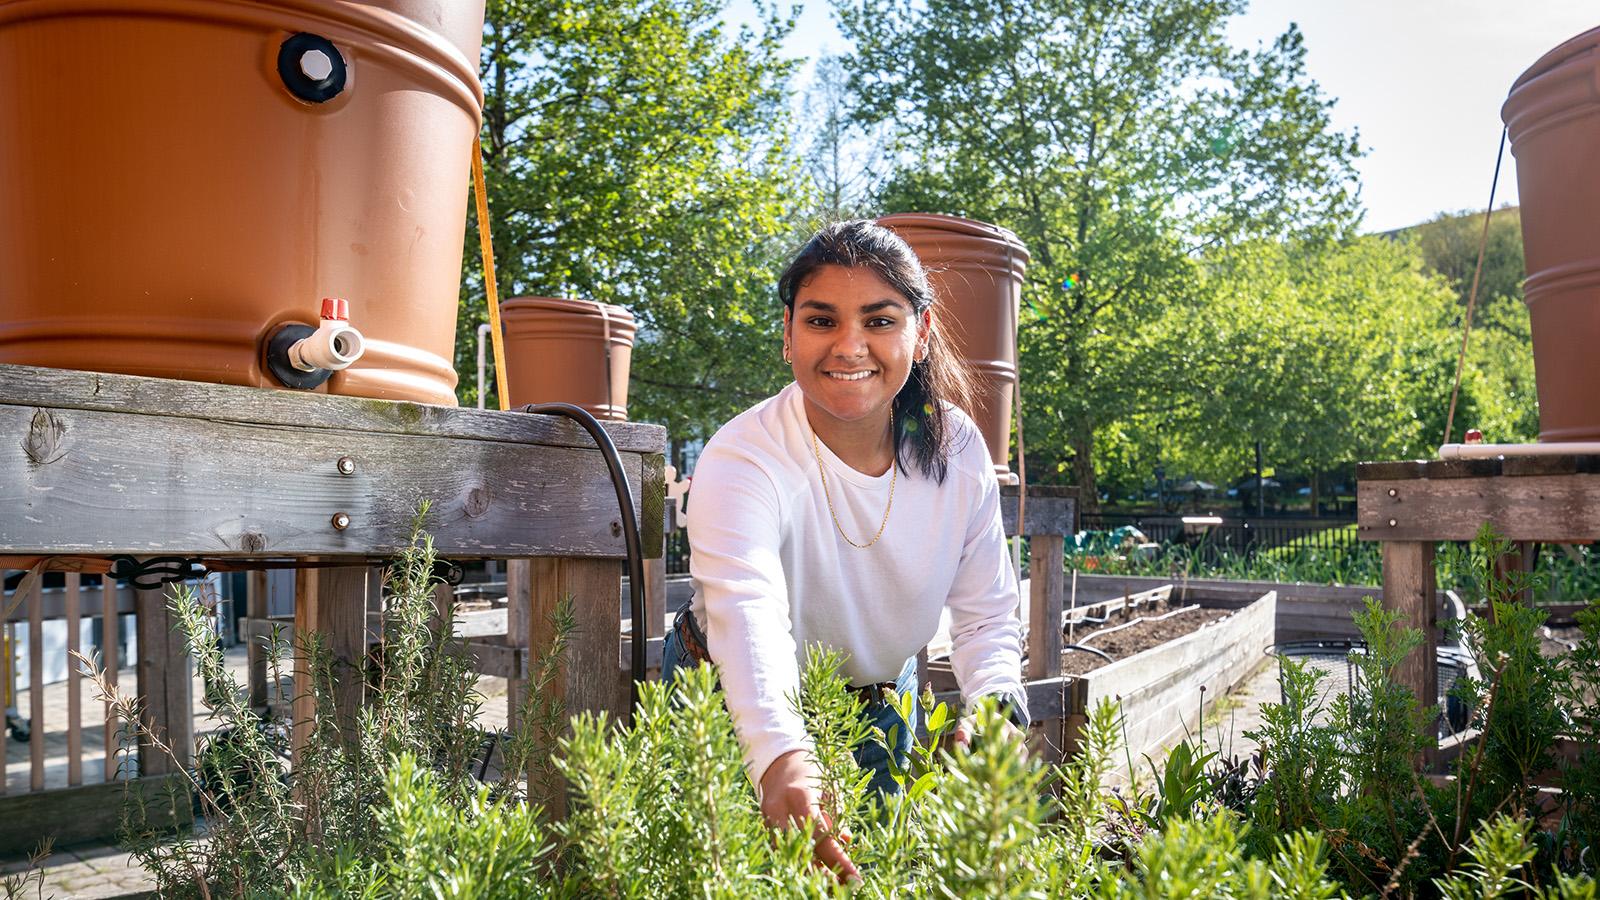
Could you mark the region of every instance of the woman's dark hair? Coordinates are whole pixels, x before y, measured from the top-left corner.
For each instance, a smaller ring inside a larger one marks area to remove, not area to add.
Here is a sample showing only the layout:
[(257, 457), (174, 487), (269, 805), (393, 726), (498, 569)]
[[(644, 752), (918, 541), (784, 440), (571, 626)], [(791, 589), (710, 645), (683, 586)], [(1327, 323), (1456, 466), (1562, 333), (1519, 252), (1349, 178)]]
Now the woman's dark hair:
[(947, 474), (949, 457), (955, 450), (947, 402), (969, 408), (973, 382), (968, 367), (954, 352), (940, 326), (937, 301), (922, 264), (910, 246), (894, 232), (869, 220), (853, 220), (828, 224), (799, 249), (778, 280), (778, 295), (792, 317), (799, 289), (819, 268), (832, 265), (870, 270), (897, 290), (910, 304), (918, 316), (930, 309), (933, 313), (924, 360), (912, 364), (910, 376), (893, 401), (894, 418), (899, 425), (894, 434), (895, 461), (904, 471), (913, 460), (922, 474), (942, 483)]

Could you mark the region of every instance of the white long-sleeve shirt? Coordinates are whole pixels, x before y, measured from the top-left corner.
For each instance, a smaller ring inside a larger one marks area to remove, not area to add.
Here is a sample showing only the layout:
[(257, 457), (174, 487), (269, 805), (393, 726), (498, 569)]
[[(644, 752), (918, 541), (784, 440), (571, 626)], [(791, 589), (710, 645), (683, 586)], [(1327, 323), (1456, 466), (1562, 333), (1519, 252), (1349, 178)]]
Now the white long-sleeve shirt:
[[(788, 751), (812, 749), (802, 720), (792, 707), (806, 646), (817, 643), (844, 653), (843, 675), (854, 685), (891, 681), (935, 633), (945, 608), (950, 612), (953, 668), (965, 698), (1007, 693), (1021, 703), (1021, 625), (1017, 617), (1018, 587), (1004, 544), (997, 484), (983, 437), (968, 416), (951, 407), (952, 451), (944, 484), (926, 477), (914, 466), (900, 473), (881, 540), (861, 550), (842, 539), (830, 514), (799, 386), (792, 384), (729, 422), (707, 444), (696, 465), (687, 519), (695, 593), (693, 609), (717, 665), (750, 777), (756, 784), (772, 762)], [(833, 507), (845, 532), (857, 543), (867, 543), (877, 531), (889, 501), (891, 472), (875, 477), (854, 470), (817, 441)]]

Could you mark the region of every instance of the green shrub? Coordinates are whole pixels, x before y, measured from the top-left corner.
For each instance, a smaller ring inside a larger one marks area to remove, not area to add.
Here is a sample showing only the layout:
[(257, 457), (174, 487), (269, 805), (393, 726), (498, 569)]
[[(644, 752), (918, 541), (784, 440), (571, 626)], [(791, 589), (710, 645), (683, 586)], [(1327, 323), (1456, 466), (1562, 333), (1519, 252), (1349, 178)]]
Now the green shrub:
[[(1043, 767), (999, 737), (1004, 719), (987, 700), (973, 708), (978, 735), (971, 749), (939, 749), (954, 713), (923, 696), (931, 738), (917, 742), (892, 798), (872, 794), (850, 751), (864, 741), (894, 737), (870, 731), (833, 655), (811, 650), (795, 703), (810, 727), (824, 781), (828, 819), (862, 873), (861, 882), (846, 887), (811, 862), (812, 834), (802, 828), (772, 833), (763, 822), (712, 667), (689, 670), (673, 685), (644, 684), (631, 725), (588, 714), (569, 719), (540, 687), (561, 676), (571, 609), (557, 612), (554, 644), (536, 655), (522, 731), (505, 741), (505, 776), (488, 785), (472, 779), (483, 735), (472, 723), (479, 703), (462, 652), (433, 621), (431, 548), (421, 535), (391, 575), (387, 641), (372, 663), (373, 695), (352, 727), (339, 728), (326, 649), (312, 641), (314, 716), (311, 739), (292, 775), (281, 762), (281, 738), (241, 703), (197, 598), (180, 590), (172, 604), (199, 663), (207, 705), (233, 729), (203, 745), (192, 781), (206, 817), (202, 835), (146, 828), (136, 834), (136, 851), (166, 896), (425, 897), (941, 897), (1321, 898), (1352, 895), (1594, 897), (1597, 761), (1570, 761), (1560, 827), (1540, 832), (1531, 781), (1558, 736), (1594, 737), (1599, 719), (1600, 606), (1584, 614), (1585, 643), (1566, 659), (1547, 660), (1537, 654), (1537, 614), (1497, 602), (1494, 617), (1464, 626), (1483, 661), (1482, 678), (1460, 687), (1484, 738), (1459, 760), (1453, 785), (1437, 788), (1420, 774), (1425, 713), (1393, 674), (1420, 638), (1374, 602), (1356, 617), (1367, 644), (1351, 693), (1323, 705), (1318, 675), (1284, 661), (1284, 702), (1265, 706), (1256, 772), (1185, 742), (1148, 788), (1117, 797), (1103, 790), (1121, 726), (1116, 706), (1102, 702), (1079, 728), (1079, 752), (1060, 766)], [(529, 795), (563, 802), (565, 815), (551, 818)], [(1510, 589), (1485, 565), (1486, 595)], [(134, 802), (132, 822), (155, 822)]]

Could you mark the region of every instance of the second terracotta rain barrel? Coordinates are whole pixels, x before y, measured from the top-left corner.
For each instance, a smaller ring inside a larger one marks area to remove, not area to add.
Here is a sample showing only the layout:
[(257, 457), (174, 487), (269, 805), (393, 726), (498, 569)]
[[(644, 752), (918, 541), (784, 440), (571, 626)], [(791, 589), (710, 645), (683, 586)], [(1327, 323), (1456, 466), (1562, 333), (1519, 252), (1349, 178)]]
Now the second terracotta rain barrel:
[(1016, 344), (1021, 288), (1030, 256), (1016, 235), (1004, 228), (954, 216), (906, 212), (882, 217), (878, 223), (893, 230), (911, 246), (926, 268), (942, 308), (941, 319), (954, 346), (979, 375), (974, 408), (967, 410), (985, 435), (996, 475), (1007, 483), (1016, 480), (1009, 467), (1010, 424), (1014, 386), (1018, 378)]
[(633, 316), (623, 307), (584, 300), (532, 297), (505, 300), (500, 307), (505, 336), (506, 372), (509, 385), (508, 396), (512, 409), (529, 403), (566, 402), (580, 406), (601, 420), (626, 421), (628, 381), (636, 326)]
[(366, 355), (321, 388), (334, 393), (455, 404), (454, 344), (471, 154), (483, 107), (477, 76), (483, 0), (97, 0), (15, 0), (0, 3), (0, 362), (276, 387), (261, 365), (259, 342), (284, 321), (316, 324), (321, 297), (347, 298), (351, 323), (366, 336)]
[(1526, 268), (1525, 298), (1530, 312), (1542, 441), (1600, 441), (1600, 339), (1600, 165), (1600, 32), (1598, 27), (1565, 42), (1543, 56), (1516, 80), (1502, 109), (1517, 167)]

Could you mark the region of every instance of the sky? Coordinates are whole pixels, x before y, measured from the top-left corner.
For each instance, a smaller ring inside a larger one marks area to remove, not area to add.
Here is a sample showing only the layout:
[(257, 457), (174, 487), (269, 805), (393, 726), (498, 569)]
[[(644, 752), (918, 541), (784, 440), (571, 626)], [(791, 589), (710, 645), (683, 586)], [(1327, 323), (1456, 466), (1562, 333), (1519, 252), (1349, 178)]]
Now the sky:
[[(1515, 78), (1557, 43), (1600, 24), (1600, 0), (1252, 0), (1246, 13), (1234, 20), (1228, 35), (1237, 46), (1254, 48), (1296, 23), (1304, 34), (1309, 74), (1336, 103), (1332, 121), (1341, 130), (1357, 129), (1365, 155), (1357, 164), (1366, 213), (1364, 231), (1385, 231), (1429, 220), (1441, 212), (1483, 209), (1488, 201), (1501, 131), (1500, 108)], [(827, 0), (804, 0), (802, 15), (785, 48), (793, 56), (812, 60), (822, 52), (843, 53), (850, 49), (832, 19)], [(1495, 206), (1517, 202), (1514, 158), (1508, 147), (1495, 195)], [(733, 24), (755, 22), (752, 0), (733, 0), (726, 19)]]

